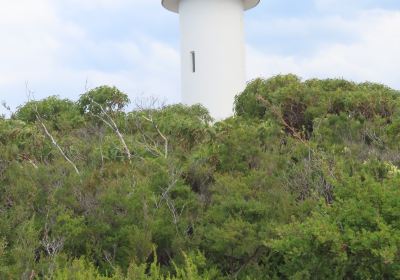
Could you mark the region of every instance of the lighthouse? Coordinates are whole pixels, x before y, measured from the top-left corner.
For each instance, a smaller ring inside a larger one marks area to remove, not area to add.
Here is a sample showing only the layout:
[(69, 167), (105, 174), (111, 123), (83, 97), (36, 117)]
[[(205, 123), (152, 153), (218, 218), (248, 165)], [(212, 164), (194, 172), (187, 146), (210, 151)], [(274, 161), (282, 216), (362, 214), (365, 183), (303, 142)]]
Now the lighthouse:
[(166, 9), (179, 14), (181, 39), (181, 87), (183, 103), (188, 105), (201, 104), (207, 108), (212, 116), (218, 120), (233, 115), (233, 109), (234, 97), (244, 89), (246, 84), (245, 59), (244, 20), (244, 11), (256, 7), (261, 0), (162, 0), (162, 4)]

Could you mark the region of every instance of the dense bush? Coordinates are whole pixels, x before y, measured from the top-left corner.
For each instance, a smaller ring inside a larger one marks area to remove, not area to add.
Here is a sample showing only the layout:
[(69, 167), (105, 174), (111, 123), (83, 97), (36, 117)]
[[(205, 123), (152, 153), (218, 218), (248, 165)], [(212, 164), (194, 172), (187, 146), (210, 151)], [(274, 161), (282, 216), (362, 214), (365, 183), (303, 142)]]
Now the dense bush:
[(0, 279), (194, 279), (400, 279), (400, 131), (399, 92), (382, 85), (369, 83), (358, 84), (342, 80), (303, 80), (293, 75), (253, 80), (235, 100), (235, 116), (215, 123), (202, 106), (171, 105), (160, 108), (137, 108), (131, 112), (123, 111), (129, 101), (127, 95), (112, 87), (101, 87), (85, 92), (77, 102), (52, 97), (22, 105), (10, 119), (0, 117)]

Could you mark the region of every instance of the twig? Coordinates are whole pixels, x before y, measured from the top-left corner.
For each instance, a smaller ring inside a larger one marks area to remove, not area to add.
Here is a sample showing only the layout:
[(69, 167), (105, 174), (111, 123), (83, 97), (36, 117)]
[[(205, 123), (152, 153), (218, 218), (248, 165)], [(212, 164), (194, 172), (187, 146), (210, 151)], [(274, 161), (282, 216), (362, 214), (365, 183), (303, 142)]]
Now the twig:
[(162, 133), (158, 127), (158, 126), (154, 121), (152, 117), (153, 116), (145, 117), (147, 116), (142, 116), (143, 118), (144, 119), (150, 122), (164, 141), (164, 158), (168, 158), (168, 140), (166, 136)]
[(13, 114), (13, 113), (10, 106), (9, 107), (5, 101), (2, 101), (1, 104), (4, 109), (6, 109), (10, 116), (10, 118)]
[(173, 178), (166, 189), (162, 189), (163, 191), (160, 198), (158, 202), (156, 202), (156, 207), (159, 208), (163, 200), (165, 201), (168, 208), (172, 216), (172, 221), (175, 227), (177, 234), (179, 234), (178, 224), (183, 212), (186, 205), (184, 205), (179, 214), (169, 194), (170, 191), (175, 187), (177, 182), (178, 182), (179, 174), (173, 172)]
[(58, 144), (52, 135), (50, 134), (45, 125), (40, 119), (41, 118), (37, 115), (39, 121), (44, 130), (45, 134), (49, 137), (53, 145), (58, 149), (60, 153), (64, 158), (74, 169), (77, 174), (80, 175), (80, 173), (77, 167), (71, 159), (69, 159), (62, 149)]
[[(163, 108), (164, 104), (163, 102), (159, 102), (157, 98), (150, 98), (147, 100), (136, 100), (135, 102), (136, 108), (143, 112), (147, 112), (147, 116), (143, 115), (142, 116), (143, 119), (151, 123), (157, 132), (159, 136), (163, 139), (164, 143), (164, 151), (162, 152), (158, 149), (155, 141), (150, 137), (146, 135), (138, 124), (136, 125), (141, 132), (144, 142), (145, 147), (152, 153), (153, 151), (159, 155), (165, 157), (163, 158), (168, 158), (169, 151), (168, 150), (169, 142), (167, 137), (162, 133), (157, 124), (154, 120), (150, 111), (159, 108)], [(152, 145), (148, 144), (146, 137), (152, 142)]]
[(29, 277), (29, 280), (33, 280), (36, 276), (36, 274), (34, 270), (32, 270)]
[[(51, 141), (54, 146), (58, 149), (60, 153), (64, 158), (74, 169), (77, 174), (80, 175), (80, 173), (77, 167), (71, 159), (66, 155), (62, 149), (58, 144), (54, 138), (50, 133), (42, 120), (38, 111), (37, 106), (35, 103), (33, 103), (34, 105), (37, 122), (38, 120), (40, 124), (44, 130), (45, 133)], [(34, 94), (29, 90), (28, 83), (27, 81), (26, 83), (26, 91), (28, 96), (28, 100), (31, 101), (30, 98)]]
[(288, 124), (280, 112), (274, 108), (274, 106), (266, 99), (259, 95), (255, 98), (259, 101), (267, 108), (271, 110), (272, 112), (279, 120), (285, 127), (291, 131), (293, 136), (299, 140), (304, 144), (308, 146), (310, 145), (304, 139), (300, 133), (294, 128)]
[(96, 117), (102, 121), (114, 131), (119, 139), (124, 149), (126, 155), (129, 161), (131, 161), (131, 153), (125, 141), (123, 136), (114, 120), (109, 115), (104, 109), (101, 104), (100, 104), (92, 99), (91, 98), (91, 102), (99, 107), (102, 113), (107, 119), (106, 119), (101, 116), (97, 114), (91, 114)]
[(33, 160), (29, 158), (29, 156), (25, 154), (21, 154), (20, 157), (23, 158), (21, 159), (26, 161), (28, 162), (36, 169), (38, 169), (38, 167)]
[(105, 260), (106, 260), (113, 270), (115, 270), (115, 266), (113, 264), (111, 259), (110, 258), (110, 253), (106, 251), (103, 251)]

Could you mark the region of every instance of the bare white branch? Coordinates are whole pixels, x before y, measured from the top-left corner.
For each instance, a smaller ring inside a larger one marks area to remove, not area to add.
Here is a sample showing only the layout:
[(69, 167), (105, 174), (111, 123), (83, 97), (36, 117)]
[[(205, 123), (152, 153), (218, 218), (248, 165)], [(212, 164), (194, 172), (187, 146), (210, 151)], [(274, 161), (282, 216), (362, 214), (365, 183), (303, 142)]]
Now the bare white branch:
[(99, 119), (112, 129), (119, 139), (124, 149), (126, 155), (129, 161), (131, 161), (131, 153), (126, 143), (124, 138), (117, 125), (110, 115), (106, 112), (102, 105), (92, 99), (91, 98), (91, 102), (100, 108), (101, 112), (102, 112), (103, 116), (96, 114), (91, 114), (94, 116)]
[[(67, 156), (61, 147), (60, 147), (55, 139), (48, 130), (46, 126), (41, 118), (37, 108), (37, 105), (34, 103), (35, 112), (37, 121), (38, 121), (44, 130), (45, 133), (47, 137), (51, 140), (52, 144), (56, 147), (65, 160), (70, 164), (78, 175), (80, 175), (80, 173), (77, 167), (73, 161)], [(33, 92), (29, 90), (28, 83), (27, 81), (26, 84), (26, 91), (28, 98), (29, 101), (34, 100)]]
[(49, 138), (54, 146), (58, 149), (60, 153), (64, 158), (74, 169), (77, 174), (80, 175), (80, 173), (77, 167), (73, 161), (66, 155), (62, 149), (58, 144), (54, 138), (49, 132), (46, 127), (43, 121), (39, 119), (41, 118), (37, 115), (39, 122), (43, 128), (45, 133)]
[(142, 115), (143, 119), (144, 119), (150, 122), (156, 130), (157, 132), (164, 141), (164, 158), (168, 158), (168, 145), (169, 145), (167, 137), (161, 132), (156, 123), (153, 119), (151, 115), (147, 116), (149, 117), (143, 116)]

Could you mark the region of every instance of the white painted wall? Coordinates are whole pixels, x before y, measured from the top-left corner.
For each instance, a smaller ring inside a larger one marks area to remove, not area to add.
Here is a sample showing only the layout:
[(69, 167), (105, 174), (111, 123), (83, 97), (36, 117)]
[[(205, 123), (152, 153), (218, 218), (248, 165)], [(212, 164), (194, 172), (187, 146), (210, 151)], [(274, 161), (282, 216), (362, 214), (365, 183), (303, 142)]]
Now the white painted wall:
[[(182, 93), (183, 103), (190, 105), (201, 103), (209, 110), (212, 116), (218, 120), (233, 115), (233, 108), (234, 96), (242, 91), (245, 87), (245, 60), (244, 25), (243, 20), (244, 8), (242, 0), (179, 0), (179, 7), (181, 38), (181, 52), (182, 58), (181, 73)], [(196, 72), (192, 73), (192, 50), (196, 56)]]

